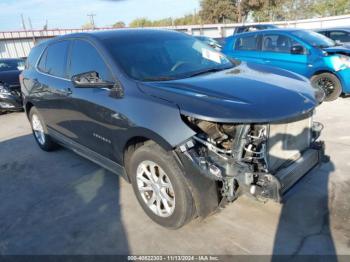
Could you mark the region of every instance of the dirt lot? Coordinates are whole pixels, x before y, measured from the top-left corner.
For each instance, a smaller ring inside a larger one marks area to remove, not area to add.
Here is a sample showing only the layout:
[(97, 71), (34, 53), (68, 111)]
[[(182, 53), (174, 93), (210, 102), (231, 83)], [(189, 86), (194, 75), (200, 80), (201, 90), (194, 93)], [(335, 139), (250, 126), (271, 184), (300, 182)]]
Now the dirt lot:
[(350, 98), (324, 104), (317, 110), (316, 119), (326, 124), (322, 138), (326, 141), (327, 152), (332, 161), (315, 169), (305, 177), (287, 194), (285, 205), (280, 205), (270, 202), (265, 204), (243, 197), (220, 212), (202, 221), (194, 221), (180, 230), (172, 231), (162, 228), (152, 222), (140, 208), (132, 191), (131, 186), (115, 175), (65, 149), (50, 153), (46, 153), (40, 150), (32, 138), (27, 120), (24, 113), (14, 113), (0, 116), (0, 254), (246, 254), (350, 254), (350, 110)]

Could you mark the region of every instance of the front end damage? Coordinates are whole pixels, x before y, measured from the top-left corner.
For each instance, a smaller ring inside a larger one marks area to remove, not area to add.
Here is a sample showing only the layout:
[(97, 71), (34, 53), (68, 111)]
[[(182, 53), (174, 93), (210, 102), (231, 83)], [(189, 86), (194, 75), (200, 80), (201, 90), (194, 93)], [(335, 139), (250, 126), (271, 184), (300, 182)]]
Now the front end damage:
[(224, 124), (200, 120), (190, 117), (183, 116), (184, 120), (197, 134), (175, 149), (181, 160), (190, 163), (196, 172), (209, 179), (216, 181), (219, 190), (218, 194), (220, 203), (232, 202), (241, 194), (247, 194), (264, 201), (271, 199), (281, 203), (283, 194), (311, 169), (321, 162), (324, 156), (324, 143), (317, 140), (323, 128), (322, 124), (313, 121), (312, 113), (286, 122), (259, 124)]

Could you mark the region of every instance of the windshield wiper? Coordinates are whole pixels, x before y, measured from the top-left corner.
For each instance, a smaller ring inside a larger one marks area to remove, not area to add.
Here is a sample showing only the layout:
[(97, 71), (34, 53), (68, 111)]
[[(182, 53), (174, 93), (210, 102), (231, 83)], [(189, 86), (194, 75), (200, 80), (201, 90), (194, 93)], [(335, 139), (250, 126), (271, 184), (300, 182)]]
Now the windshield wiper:
[(141, 80), (144, 81), (167, 81), (174, 80), (178, 79), (176, 77), (166, 76), (159, 76), (157, 77), (148, 77)]
[(328, 48), (336, 46), (337, 45), (319, 45), (316, 47), (323, 49), (324, 48)]
[(192, 77), (204, 74), (211, 73), (212, 73), (225, 70), (230, 68), (232, 67), (226, 67), (222, 68), (211, 68), (195, 72), (189, 75), (189, 77)]

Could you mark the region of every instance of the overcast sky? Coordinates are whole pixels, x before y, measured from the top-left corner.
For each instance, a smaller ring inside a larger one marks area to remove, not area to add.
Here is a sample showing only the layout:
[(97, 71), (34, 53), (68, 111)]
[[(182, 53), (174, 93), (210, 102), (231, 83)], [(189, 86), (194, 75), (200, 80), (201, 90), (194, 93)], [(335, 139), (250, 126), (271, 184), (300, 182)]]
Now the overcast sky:
[(21, 19), (21, 13), (25, 17), (25, 21), (28, 28), (28, 17), (30, 17), (34, 29), (42, 29), (47, 18), (49, 28), (79, 28), (85, 23), (89, 21), (87, 14), (92, 13), (96, 14), (95, 22), (98, 27), (109, 26), (120, 20), (128, 24), (132, 20), (136, 18), (143, 17), (151, 19), (158, 19), (168, 17), (178, 17), (192, 13), (199, 7), (199, 0), (0, 0), (0, 31), (15, 30), (22, 30)]

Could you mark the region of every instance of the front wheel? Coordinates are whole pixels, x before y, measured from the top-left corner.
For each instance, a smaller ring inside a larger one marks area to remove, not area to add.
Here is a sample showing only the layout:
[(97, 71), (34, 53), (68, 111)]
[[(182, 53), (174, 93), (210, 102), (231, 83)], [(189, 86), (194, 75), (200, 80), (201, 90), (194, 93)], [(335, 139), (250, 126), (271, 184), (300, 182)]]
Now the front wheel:
[(193, 200), (183, 172), (176, 161), (173, 156), (154, 143), (149, 142), (136, 150), (131, 157), (129, 163), (127, 163), (127, 168), (135, 194), (142, 208), (151, 219), (157, 223), (165, 227), (174, 229), (179, 228), (186, 224), (193, 218), (194, 210)]
[(334, 75), (330, 73), (323, 73), (314, 76), (311, 78), (311, 82), (314, 87), (319, 88), (323, 90), (325, 94), (325, 101), (331, 101), (335, 100), (340, 96), (342, 92), (342, 88), (341, 83), (338, 78)]

